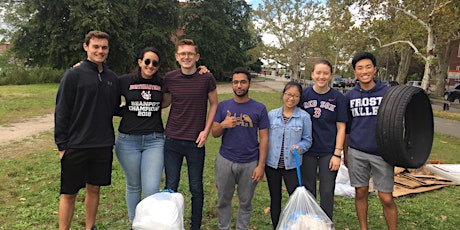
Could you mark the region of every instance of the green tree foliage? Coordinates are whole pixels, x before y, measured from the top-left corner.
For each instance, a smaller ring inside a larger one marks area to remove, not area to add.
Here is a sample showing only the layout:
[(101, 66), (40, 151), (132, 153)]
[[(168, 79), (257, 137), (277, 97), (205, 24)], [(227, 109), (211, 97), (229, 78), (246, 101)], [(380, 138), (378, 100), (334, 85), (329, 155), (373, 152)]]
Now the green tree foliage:
[(134, 49), (138, 56), (139, 51), (146, 47), (151, 46), (155, 47), (160, 50), (161, 60), (161, 65), (160, 72), (165, 72), (175, 68), (175, 60), (174, 56), (175, 48), (174, 44), (171, 39), (176, 33), (179, 27), (178, 20), (179, 6), (176, 1), (166, 0), (158, 0), (154, 1), (148, 0), (140, 0), (135, 3), (137, 10), (136, 17), (136, 21), (138, 29), (134, 35), (129, 40), (134, 43)]
[[(437, 94), (443, 93), (446, 68), (446, 64), (449, 60), (447, 53), (449, 46), (453, 44), (452, 41), (460, 39), (459, 35), (460, 31), (460, 25), (458, 22), (460, 19), (459, 11), (460, 5), (460, 1), (448, 0), (427, 1), (419, 0), (402, 1), (396, 0), (359, 0), (360, 11), (364, 12), (368, 19), (379, 17), (385, 19), (393, 18), (394, 20), (386, 23), (388, 27), (396, 28), (401, 25), (397, 31), (400, 37), (394, 36), (382, 36), (380, 48), (396, 45), (402, 45), (409, 46), (417, 57), (423, 60), (425, 64), (422, 87), (427, 88), (429, 79), (435, 79), (437, 83)], [(395, 18), (390, 16), (395, 14)]]
[[(347, 66), (347, 61), (352, 53), (356, 52), (357, 47), (363, 44), (359, 43), (361, 37), (359, 32), (354, 31), (355, 22), (352, 21), (352, 15), (349, 8), (350, 7), (344, 0), (330, 0), (324, 5), (318, 6), (320, 14), (318, 21), (312, 30), (309, 34), (309, 49), (315, 57), (327, 58), (333, 65), (333, 70), (334, 74), (341, 75), (345, 77), (353, 77), (351, 76), (345, 76), (345, 70)], [(312, 63), (307, 63), (307, 72), (312, 69)], [(348, 42), (352, 40), (356, 42)]]
[(240, 66), (248, 66), (251, 58), (246, 52), (256, 46), (256, 42), (252, 35), (250, 28), (251, 18), (251, 7), (243, 0), (207, 0), (205, 1), (189, 1), (182, 9), (180, 22), (184, 31), (184, 38), (188, 38), (192, 39), (198, 44), (201, 57), (199, 62), (206, 64), (207, 67), (211, 69), (216, 77), (222, 80), (224, 71), (230, 71), (234, 68)]
[[(68, 0), (8, 0), (6, 4), (9, 10), (5, 20), (14, 30), (11, 36), (11, 50), (17, 61), (21, 61), (27, 66), (45, 66), (60, 69), (65, 69), (86, 57), (82, 47), (84, 35), (91, 30), (101, 30), (107, 32), (110, 36), (110, 51), (107, 62), (112, 69), (121, 74), (130, 71), (136, 64), (136, 58), (140, 50), (149, 45), (158, 48), (161, 53), (161, 71), (166, 71), (177, 68), (174, 56), (174, 42), (184, 32), (185, 37), (192, 38), (199, 44), (201, 56), (200, 62), (208, 66), (218, 77), (237, 66), (248, 66), (256, 62), (259, 56), (251, 56), (247, 51), (255, 47), (258, 39), (251, 29), (251, 7), (243, 0), (215, 0), (178, 2), (170, 0), (119, 0), (115, 1), (107, 0), (88, 0), (84, 1)], [(182, 16), (179, 15), (179, 5), (183, 6)]]
[[(137, 54), (144, 46), (154, 46), (169, 54), (163, 56), (170, 57), (173, 46), (169, 40), (177, 25), (177, 2), (169, 0), (158, 0), (154, 1), (140, 0), (119, 0), (115, 1), (105, 0), (88, 0), (84, 1), (68, 0), (29, 0), (15, 1), (11, 0), (8, 6), (9, 10), (5, 17), (5, 21), (15, 29), (11, 39), (12, 49), (17, 59), (22, 60), (29, 66), (48, 66), (60, 69), (64, 69), (81, 60), (85, 57), (82, 47), (84, 35), (91, 30), (102, 30), (110, 34), (110, 52), (107, 62), (115, 72), (122, 73), (131, 70), (135, 63)], [(163, 66), (167, 69), (168, 65), (172, 65), (172, 58), (166, 58)]]
[(310, 32), (317, 21), (319, 16), (317, 12), (319, 5), (319, 1), (305, 0), (265, 0), (260, 4), (255, 13), (260, 30), (265, 33), (270, 34), (275, 36), (277, 41), (275, 44), (268, 44), (263, 56), (267, 60), (273, 60), (289, 69), (293, 73), (292, 78), (297, 79), (301, 68), (305, 67), (305, 64), (310, 61), (314, 54), (310, 51), (311, 44), (309, 38)]

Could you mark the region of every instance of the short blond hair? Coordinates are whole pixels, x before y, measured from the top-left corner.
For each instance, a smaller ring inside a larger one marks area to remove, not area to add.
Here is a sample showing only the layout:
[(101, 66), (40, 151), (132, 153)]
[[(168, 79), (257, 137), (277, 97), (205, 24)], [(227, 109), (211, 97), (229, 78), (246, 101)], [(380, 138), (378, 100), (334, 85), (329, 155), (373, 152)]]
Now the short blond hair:
[(198, 47), (196, 43), (191, 39), (183, 39), (179, 40), (176, 44), (176, 52), (178, 51), (178, 47), (186, 45), (194, 46), (195, 48), (195, 52), (198, 53)]

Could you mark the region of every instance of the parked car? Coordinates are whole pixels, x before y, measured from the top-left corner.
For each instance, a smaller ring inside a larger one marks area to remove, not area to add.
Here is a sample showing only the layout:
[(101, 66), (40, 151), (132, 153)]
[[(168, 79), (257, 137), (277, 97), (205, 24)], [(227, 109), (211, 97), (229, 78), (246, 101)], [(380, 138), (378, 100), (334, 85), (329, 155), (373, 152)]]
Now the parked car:
[(355, 85), (355, 81), (354, 83), (353, 79), (349, 78), (345, 78), (342, 80), (344, 80), (346, 87), (354, 87)]
[(422, 81), (409, 81), (405, 84), (408, 86), (420, 87), (421, 88)]
[(286, 79), (290, 79), (290, 75), (288, 74), (284, 74), (284, 76)]
[(456, 83), (453, 87), (449, 89), (444, 92), (444, 99), (448, 101), (456, 103), (460, 103), (460, 83)]
[(390, 87), (395, 86), (400, 84), (396, 81), (385, 81), (382, 83)]
[[(405, 85), (417, 87), (422, 88), (422, 81), (408, 81)], [(431, 89), (430, 84), (428, 84), (426, 92), (428, 94), (430, 94), (432, 90)]]
[(357, 83), (358, 85), (359, 81), (357, 78), (353, 78), (355, 79), (352, 79), (352, 83), (355, 87)]
[(314, 85), (314, 82), (311, 80), (305, 80), (302, 82), (302, 86), (305, 87), (309, 87)]
[(334, 78), (332, 84), (333, 87), (345, 88), (346, 85), (344, 79), (342, 77), (338, 76), (334, 76)]

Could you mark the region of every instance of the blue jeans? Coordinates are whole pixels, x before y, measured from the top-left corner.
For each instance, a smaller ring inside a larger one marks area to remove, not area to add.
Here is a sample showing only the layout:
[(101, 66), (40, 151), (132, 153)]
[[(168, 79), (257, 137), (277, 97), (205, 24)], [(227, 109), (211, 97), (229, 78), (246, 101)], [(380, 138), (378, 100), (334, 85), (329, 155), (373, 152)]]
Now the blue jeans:
[(132, 135), (121, 133), (119, 133), (116, 141), (115, 150), (119, 162), (123, 169), (126, 179), (126, 199), (128, 210), (129, 219), (131, 223), (134, 221), (135, 209), (141, 198), (141, 194), (142, 192), (145, 198), (160, 191), (160, 185), (164, 163), (164, 137), (162, 133), (154, 133), (146, 135)]
[(191, 213), (191, 230), (200, 229), (202, 220), (202, 213), (204, 201), (203, 182), (203, 174), (205, 155), (205, 147), (198, 148), (196, 143), (194, 141), (182, 140), (166, 137), (165, 144), (165, 150), (164, 154), (165, 158), (165, 170), (166, 180), (165, 189), (171, 189), (177, 192), (179, 184), (181, 168), (184, 156), (186, 159), (188, 169), (189, 189), (192, 196), (191, 199), (192, 204)]

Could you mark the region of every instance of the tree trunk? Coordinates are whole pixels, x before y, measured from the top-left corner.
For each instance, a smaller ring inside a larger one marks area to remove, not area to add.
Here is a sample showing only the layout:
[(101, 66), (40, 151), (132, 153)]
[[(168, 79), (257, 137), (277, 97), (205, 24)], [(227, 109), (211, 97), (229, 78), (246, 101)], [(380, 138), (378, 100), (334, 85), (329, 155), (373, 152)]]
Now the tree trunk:
[(449, 63), (451, 54), (453, 50), (453, 47), (457, 39), (449, 39), (449, 41), (447, 42), (445, 51), (438, 61), (438, 65), (436, 71), (436, 84), (435, 95), (438, 96), (443, 96), (445, 89), (446, 80), (448, 76)]
[(411, 62), (411, 58), (413, 53), (413, 50), (409, 48), (405, 47), (401, 49), (401, 60), (398, 67), (398, 73), (396, 79), (397, 82), (401, 85), (405, 83), (409, 70)]
[(435, 46), (435, 39), (433, 29), (431, 24), (428, 24), (427, 27), (428, 36), (427, 37), (426, 53), (427, 53), (425, 60), (425, 66), (424, 73), (422, 81), (422, 87), (426, 92), (428, 89), (429, 82), (431, 75), (432, 77), (432, 66), (434, 62), (435, 58), (434, 52)]

